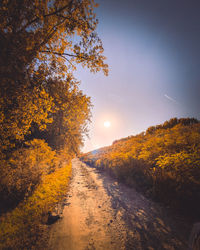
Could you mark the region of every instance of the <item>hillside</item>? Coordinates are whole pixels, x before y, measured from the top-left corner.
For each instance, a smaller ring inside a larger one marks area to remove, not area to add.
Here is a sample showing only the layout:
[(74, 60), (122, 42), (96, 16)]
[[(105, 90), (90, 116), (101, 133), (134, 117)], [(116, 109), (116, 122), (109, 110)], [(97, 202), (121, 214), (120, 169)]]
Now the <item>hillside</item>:
[(183, 210), (188, 213), (194, 213), (200, 210), (200, 127), (200, 123), (197, 119), (191, 118), (184, 118), (180, 119), (174, 118), (159, 125), (150, 127), (143, 133), (118, 140), (113, 142), (111, 146), (105, 147), (85, 154), (80, 157), (83, 161), (100, 169), (105, 170), (120, 181), (124, 182), (129, 185), (135, 187), (149, 197), (153, 198), (173, 207)]

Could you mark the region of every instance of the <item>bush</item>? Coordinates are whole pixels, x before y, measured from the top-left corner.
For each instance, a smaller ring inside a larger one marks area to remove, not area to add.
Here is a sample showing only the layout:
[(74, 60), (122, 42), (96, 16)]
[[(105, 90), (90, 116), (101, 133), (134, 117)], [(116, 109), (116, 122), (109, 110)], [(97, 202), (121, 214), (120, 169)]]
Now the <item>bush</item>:
[(99, 149), (94, 152), (90, 152), (81, 156), (83, 161), (88, 162), (94, 166), (104, 169), (119, 180), (133, 186), (154, 198), (177, 208), (186, 208), (192, 211), (196, 211), (200, 210), (200, 196), (199, 192), (200, 188), (200, 122), (193, 118), (185, 118), (179, 119), (175, 118), (160, 125), (150, 127), (146, 132), (135, 136), (131, 136), (115, 141), (112, 146)]
[(47, 220), (47, 213), (53, 211), (54, 207), (61, 201), (66, 193), (70, 175), (71, 175), (71, 165), (66, 165), (65, 167), (59, 168), (53, 173), (43, 176), (41, 184), (39, 184), (31, 196), (27, 198), (22, 202), (12, 211), (1, 217), (0, 222), (0, 249), (28, 249), (37, 242), (39, 236), (41, 236), (42, 230), (41, 223)]
[(22, 148), (17, 150), (12, 153), (8, 160), (4, 162), (4, 165), (1, 165), (0, 178), (1, 182), (0, 183), (1, 205), (1, 209), (3, 209), (3, 206), (7, 208), (15, 204), (24, 198), (25, 195), (28, 196), (40, 182), (42, 176), (55, 169), (56, 156), (54, 151), (42, 140), (35, 139), (27, 143), (27, 148)]

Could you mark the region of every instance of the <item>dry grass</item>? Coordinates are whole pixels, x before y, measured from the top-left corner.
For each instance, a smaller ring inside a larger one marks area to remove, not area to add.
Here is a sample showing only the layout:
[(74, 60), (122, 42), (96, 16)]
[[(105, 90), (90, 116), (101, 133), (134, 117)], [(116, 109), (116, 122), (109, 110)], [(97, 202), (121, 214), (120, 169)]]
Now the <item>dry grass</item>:
[(8, 213), (3, 216), (0, 220), (0, 249), (30, 249), (37, 240), (42, 232), (42, 223), (46, 220), (48, 212), (53, 210), (56, 205), (61, 201), (66, 193), (71, 172), (71, 164), (70, 164), (58, 169), (54, 172), (50, 174), (44, 176), (41, 182), (37, 187), (32, 195), (19, 204), (15, 209)]

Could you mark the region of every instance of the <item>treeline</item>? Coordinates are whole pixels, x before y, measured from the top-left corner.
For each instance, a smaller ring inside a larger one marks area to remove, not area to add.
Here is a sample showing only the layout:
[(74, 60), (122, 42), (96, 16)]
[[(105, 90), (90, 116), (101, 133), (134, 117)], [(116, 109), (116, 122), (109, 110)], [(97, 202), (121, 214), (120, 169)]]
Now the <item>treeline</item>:
[[(53, 186), (49, 191), (57, 201), (56, 195), (52, 192), (54, 188), (62, 187), (61, 179), (67, 186), (67, 177), (71, 171), (67, 172), (65, 181), (62, 177), (61, 168), (70, 168), (70, 160), (78, 153), (83, 142), (83, 136), (87, 131), (87, 123), (90, 119), (90, 110), (91, 104), (90, 99), (79, 88), (79, 82), (73, 77), (73, 73), (76, 68), (76, 64), (80, 64), (84, 67), (88, 67), (93, 72), (103, 71), (107, 75), (108, 67), (104, 62), (103, 49), (101, 41), (95, 31), (98, 22), (95, 16), (94, 9), (96, 5), (93, 0), (62, 0), (48, 1), (16, 0), (11, 1), (4, 0), (0, 1), (0, 158), (1, 162), (0, 169), (0, 214), (10, 211), (18, 206), (22, 207), (27, 206), (24, 202), (34, 195), (35, 190), (39, 188), (47, 177), (51, 181)], [(4, 233), (4, 227), (0, 227), (0, 238), (5, 240)], [(47, 191), (42, 202), (49, 204), (45, 200), (48, 195)], [(10, 221), (10, 231), (17, 231), (13, 227)], [(54, 181), (49, 176), (55, 176)], [(48, 212), (48, 205), (46, 205), (46, 212)], [(22, 249), (19, 244), (18, 249)]]
[(144, 132), (135, 136), (131, 136), (114, 142), (112, 146), (107, 147), (82, 155), (82, 160), (89, 164), (105, 170), (115, 177), (129, 185), (135, 186), (138, 190), (142, 191), (148, 196), (165, 203), (165, 204), (197, 214), (200, 210), (200, 122), (193, 118), (184, 118), (180, 119), (174, 118), (160, 125), (151, 127)]

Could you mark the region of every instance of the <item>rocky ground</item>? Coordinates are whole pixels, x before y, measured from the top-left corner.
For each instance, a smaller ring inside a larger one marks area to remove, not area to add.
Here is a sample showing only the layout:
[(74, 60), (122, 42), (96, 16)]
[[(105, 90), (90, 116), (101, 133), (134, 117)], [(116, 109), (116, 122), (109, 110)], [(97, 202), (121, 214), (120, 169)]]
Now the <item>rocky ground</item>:
[(167, 209), (147, 199), (133, 189), (115, 181), (108, 175), (88, 166), (77, 159), (73, 159), (73, 173), (69, 191), (67, 195), (63, 212), (62, 218), (52, 225), (50, 231), (50, 235), (47, 249), (58, 250), (64, 249), (69, 250), (104, 249), (114, 250), (123, 249), (150, 250), (179, 249), (187, 249), (187, 244), (191, 227), (186, 220), (180, 217), (172, 215)]

